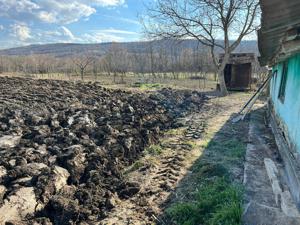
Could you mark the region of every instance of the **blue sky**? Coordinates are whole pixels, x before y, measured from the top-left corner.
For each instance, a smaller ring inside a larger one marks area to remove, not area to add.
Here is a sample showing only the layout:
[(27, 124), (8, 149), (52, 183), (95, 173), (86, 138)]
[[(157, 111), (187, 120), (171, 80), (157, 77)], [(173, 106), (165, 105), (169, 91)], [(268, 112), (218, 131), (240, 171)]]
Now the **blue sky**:
[(133, 41), (142, 39), (143, 37), (141, 33), (142, 27), (139, 22), (139, 16), (142, 16), (146, 10), (144, 6), (155, 0), (0, 0), (0, 49), (34, 44), (55, 43), (61, 42), (70, 43), (95, 43), (115, 41)]

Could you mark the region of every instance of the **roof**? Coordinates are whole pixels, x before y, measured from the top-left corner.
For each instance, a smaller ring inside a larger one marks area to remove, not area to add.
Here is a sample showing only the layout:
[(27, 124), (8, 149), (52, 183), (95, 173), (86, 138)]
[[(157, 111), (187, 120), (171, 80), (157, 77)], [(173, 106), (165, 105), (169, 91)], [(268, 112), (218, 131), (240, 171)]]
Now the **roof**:
[[(231, 54), (229, 59), (228, 64), (236, 64), (253, 63), (255, 60), (255, 53), (233, 53)], [(219, 55), (219, 62), (221, 63), (224, 57), (224, 55), (223, 53)]]
[[(283, 48), (283, 45), (290, 41), (294, 41), (298, 35), (294, 35), (293, 29), (300, 27), (300, 0), (260, 0), (262, 13), (262, 23), (261, 28), (258, 32), (258, 43), (261, 56), (259, 60), (262, 65), (271, 65), (283, 59), (288, 56), (287, 49)], [(296, 50), (293, 45), (293, 51), (300, 51), (300, 45), (298, 42), (299, 49)], [(291, 32), (295, 38), (291, 40), (290, 36)]]

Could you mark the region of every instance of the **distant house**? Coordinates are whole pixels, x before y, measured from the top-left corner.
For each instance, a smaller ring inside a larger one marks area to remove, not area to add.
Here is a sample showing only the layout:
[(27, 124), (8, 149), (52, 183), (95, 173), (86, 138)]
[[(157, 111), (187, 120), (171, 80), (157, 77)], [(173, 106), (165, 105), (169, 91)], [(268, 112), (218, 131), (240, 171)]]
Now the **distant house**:
[(261, 56), (259, 60), (262, 65), (266, 65), (273, 69), (273, 76), (270, 85), (270, 101), (271, 123), (282, 158), (285, 164), (288, 180), (292, 193), (298, 204), (300, 204), (300, 0), (260, 0), (262, 12), (262, 26), (258, 33), (259, 43), (259, 47)]
[[(253, 53), (233, 53), (235, 54), (231, 54), (228, 62), (224, 70), (224, 74), (226, 86), (228, 90), (239, 90), (237, 91), (247, 90), (251, 89), (252, 75), (252, 64), (254, 63), (255, 59), (255, 54)], [(224, 58), (224, 54), (220, 54), (219, 58), (220, 64)]]

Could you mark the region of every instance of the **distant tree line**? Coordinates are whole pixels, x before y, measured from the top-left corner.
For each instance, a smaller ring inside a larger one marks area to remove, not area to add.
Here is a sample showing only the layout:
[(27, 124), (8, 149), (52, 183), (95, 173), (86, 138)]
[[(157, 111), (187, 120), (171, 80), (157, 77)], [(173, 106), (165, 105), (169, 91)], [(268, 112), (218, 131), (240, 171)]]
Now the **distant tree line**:
[[(147, 42), (143, 48), (139, 48), (129, 51), (120, 44), (114, 43), (101, 55), (97, 54), (92, 51), (85, 51), (81, 53), (63, 57), (55, 57), (51, 55), (46, 55), (8, 56), (0, 56), (0, 73), (16, 73), (25, 75), (40, 74), (60, 74), (69, 78), (76, 76), (84, 80), (87, 76), (96, 78), (99, 76), (109, 76), (115, 82), (124, 82), (124, 79), (129, 73), (135, 76), (157, 79), (164, 78), (178, 79), (183, 76), (194, 79), (206, 79), (208, 74), (213, 74), (216, 81), (217, 77), (216, 68), (208, 48), (204, 46), (194, 47), (182, 47), (179, 42), (173, 42), (167, 45), (165, 43), (160, 46), (153, 42)], [(261, 69), (257, 62), (254, 66), (254, 73), (260, 73)]]
[(209, 52), (204, 48), (185, 48), (178, 50), (178, 45), (175, 44), (167, 46), (162, 46), (152, 45), (152, 42), (148, 42), (145, 49), (138, 48), (130, 52), (117, 43), (112, 44), (105, 54), (97, 55), (90, 51), (82, 52), (81, 54), (65, 57), (56, 57), (49, 55), (8, 56), (0, 56), (0, 73), (9, 72), (13, 72), (27, 74), (40, 74), (61, 73), (68, 76), (75, 75), (81, 76), (82, 80), (87, 74), (92, 76), (105, 75), (111, 76), (115, 80), (117, 76), (124, 77), (129, 72), (140, 75), (148, 74), (154, 77), (164, 74), (170, 74), (174, 79), (178, 79), (180, 73), (209, 73), (215, 71)]

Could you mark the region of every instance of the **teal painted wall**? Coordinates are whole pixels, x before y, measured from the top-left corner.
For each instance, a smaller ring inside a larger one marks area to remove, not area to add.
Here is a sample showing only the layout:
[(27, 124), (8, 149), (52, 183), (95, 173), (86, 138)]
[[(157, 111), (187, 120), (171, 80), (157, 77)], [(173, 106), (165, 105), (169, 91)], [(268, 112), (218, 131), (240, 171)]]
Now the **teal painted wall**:
[(280, 119), (283, 124), (286, 128), (288, 132), (288, 136), (290, 144), (300, 153), (300, 53), (287, 60), (288, 66), (287, 80), (285, 94), (285, 99), (282, 103), (278, 97), (280, 85), (282, 76), (283, 63), (279, 63), (278, 65), (274, 66), (273, 70), (278, 70), (277, 75), (272, 78), (270, 88), (270, 92), (275, 112)]

